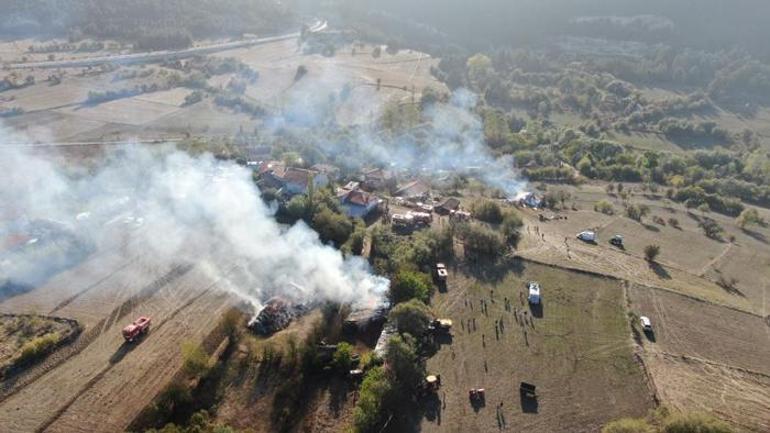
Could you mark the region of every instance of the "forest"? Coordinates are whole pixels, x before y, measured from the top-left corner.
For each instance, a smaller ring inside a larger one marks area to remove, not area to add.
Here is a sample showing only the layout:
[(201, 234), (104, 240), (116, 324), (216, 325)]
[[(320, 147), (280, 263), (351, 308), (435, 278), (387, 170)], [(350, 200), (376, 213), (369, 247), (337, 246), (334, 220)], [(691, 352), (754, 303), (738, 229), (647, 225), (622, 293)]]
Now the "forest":
[(245, 33), (270, 33), (284, 30), (295, 23), (293, 12), (285, 5), (275, 0), (231, 0), (219, 1), (197, 0), (135, 0), (130, 2), (114, 0), (5, 0), (4, 7), (5, 12), (0, 19), (0, 31), (5, 37), (52, 36), (65, 36), (75, 41), (87, 37), (114, 39), (131, 42), (141, 49), (167, 49), (188, 47), (194, 38), (221, 36), (239, 36)]

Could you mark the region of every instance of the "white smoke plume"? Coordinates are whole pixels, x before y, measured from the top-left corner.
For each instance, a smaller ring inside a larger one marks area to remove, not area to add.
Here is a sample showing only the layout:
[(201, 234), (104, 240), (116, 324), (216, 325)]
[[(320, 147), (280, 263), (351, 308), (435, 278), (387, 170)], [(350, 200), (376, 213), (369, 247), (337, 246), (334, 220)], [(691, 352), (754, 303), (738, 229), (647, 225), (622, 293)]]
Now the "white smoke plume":
[[(137, 145), (108, 153), (105, 163), (87, 174), (70, 175), (56, 165), (16, 148), (0, 147), (0, 192), (2, 223), (0, 234), (6, 239), (25, 226), (39, 226), (41, 221), (51, 222), (97, 250), (115, 248), (128, 233), (132, 248), (141, 248), (174, 262), (185, 261), (204, 267), (226, 288), (251, 303), (257, 309), (270, 297), (280, 295), (297, 302), (307, 303), (332, 301), (372, 307), (383, 300), (389, 284), (388, 280), (372, 274), (366, 262), (358, 257), (345, 258), (333, 247), (322, 244), (314, 231), (302, 223), (289, 227), (278, 224), (273, 217), (271, 209), (264, 204), (248, 170), (234, 163), (217, 160), (210, 155), (194, 157), (168, 147), (150, 148)], [(41, 282), (36, 279), (50, 263), (50, 256), (30, 253), (39, 250), (27, 244), (3, 249), (0, 258), (0, 282), (16, 279), (16, 283), (34, 286)]]

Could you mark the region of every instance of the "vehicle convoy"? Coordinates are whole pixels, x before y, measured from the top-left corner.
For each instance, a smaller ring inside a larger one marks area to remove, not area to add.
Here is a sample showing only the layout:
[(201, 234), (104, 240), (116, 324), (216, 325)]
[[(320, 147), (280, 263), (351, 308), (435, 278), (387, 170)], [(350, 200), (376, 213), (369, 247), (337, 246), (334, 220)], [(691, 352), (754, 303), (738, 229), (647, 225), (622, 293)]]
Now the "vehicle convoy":
[(150, 328), (151, 322), (151, 318), (145, 316), (141, 316), (132, 323), (123, 328), (122, 333), (125, 340), (130, 343), (134, 341), (139, 337), (144, 335), (148, 333)]
[(540, 304), (541, 300), (540, 287), (539, 283), (534, 281), (527, 282), (528, 294), (528, 302), (535, 305)]

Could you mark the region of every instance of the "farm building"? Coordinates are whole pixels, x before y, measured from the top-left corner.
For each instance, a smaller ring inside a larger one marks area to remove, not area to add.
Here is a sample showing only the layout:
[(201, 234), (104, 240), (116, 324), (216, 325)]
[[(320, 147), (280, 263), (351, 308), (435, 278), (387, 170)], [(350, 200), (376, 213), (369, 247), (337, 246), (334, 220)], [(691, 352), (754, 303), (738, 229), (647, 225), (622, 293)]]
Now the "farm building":
[(430, 185), (425, 182), (421, 180), (416, 180), (408, 183), (402, 186), (396, 191), (395, 196), (400, 197), (407, 199), (420, 199), (424, 198), (428, 196), (430, 191)]
[(363, 178), (362, 187), (370, 191), (381, 190), (392, 190), (396, 185), (396, 176), (390, 171), (379, 168), (373, 168), (375, 169), (363, 170)]
[(460, 201), (455, 198), (448, 198), (444, 203), (439, 206), (435, 207), (435, 212), (441, 215), (448, 215), (460, 209)]

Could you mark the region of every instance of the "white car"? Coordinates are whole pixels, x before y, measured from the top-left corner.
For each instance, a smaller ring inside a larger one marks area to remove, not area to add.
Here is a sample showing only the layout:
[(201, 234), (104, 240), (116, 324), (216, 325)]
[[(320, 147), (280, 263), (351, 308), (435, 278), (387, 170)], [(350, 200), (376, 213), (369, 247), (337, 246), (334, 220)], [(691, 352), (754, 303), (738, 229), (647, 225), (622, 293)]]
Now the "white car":
[(528, 302), (535, 305), (540, 304), (541, 300), (540, 289), (540, 285), (536, 282), (532, 281), (527, 283), (528, 293)]
[(652, 326), (651, 321), (648, 317), (644, 316), (640, 316), (640, 322), (643, 330), (647, 332), (652, 332), (653, 330)]
[(579, 233), (576, 237), (580, 240), (586, 242), (595, 242), (597, 238), (596, 232), (592, 231), (584, 231)]

